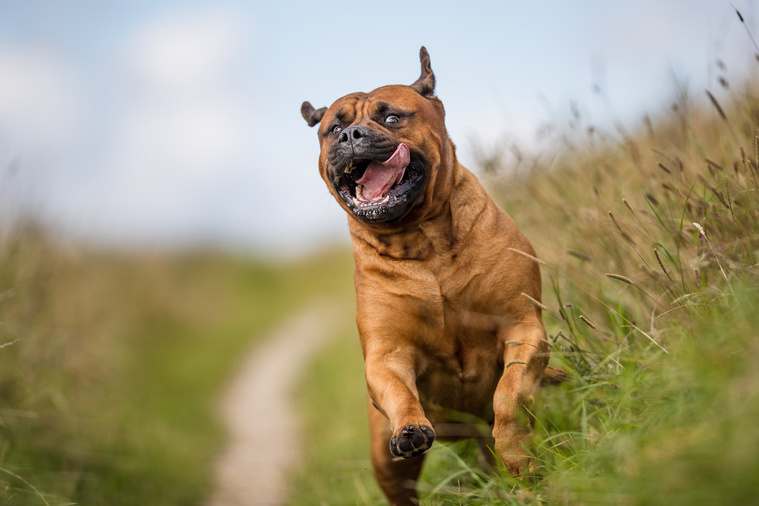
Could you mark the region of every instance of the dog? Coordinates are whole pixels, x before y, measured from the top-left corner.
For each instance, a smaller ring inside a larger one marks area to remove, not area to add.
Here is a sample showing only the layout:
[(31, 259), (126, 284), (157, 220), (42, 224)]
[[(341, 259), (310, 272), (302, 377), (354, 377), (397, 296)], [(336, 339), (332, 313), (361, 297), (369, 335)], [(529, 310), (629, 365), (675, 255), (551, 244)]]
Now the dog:
[(371, 458), (376, 479), (391, 504), (416, 504), (415, 484), (426, 453), (435, 439), (477, 438), (485, 445), (490, 444), (508, 472), (518, 476), (531, 469), (530, 446), (533, 421), (529, 411), (549, 358), (549, 347), (539, 305), (541, 298), (541, 276), (534, 250), (508, 214), (492, 201), (474, 174), (457, 161), (455, 148), (446, 131), (444, 104), (434, 95), (435, 79), (426, 48), (420, 48), (421, 76), (412, 85), (386, 85), (368, 93), (353, 93), (340, 98), (329, 107), (317, 109), (305, 101), (300, 111), (310, 127), (319, 124), (319, 172), (335, 199), (347, 214), (355, 261), (356, 318), (365, 364), (371, 438)]

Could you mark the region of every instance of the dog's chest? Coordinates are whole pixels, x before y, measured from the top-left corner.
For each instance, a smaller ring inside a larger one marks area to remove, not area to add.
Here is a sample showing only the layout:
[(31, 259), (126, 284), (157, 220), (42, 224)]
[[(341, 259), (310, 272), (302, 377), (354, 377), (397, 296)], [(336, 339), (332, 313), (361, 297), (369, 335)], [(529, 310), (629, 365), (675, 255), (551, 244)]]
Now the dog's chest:
[(482, 298), (468, 291), (466, 287), (476, 287), (476, 282), (447, 292), (442, 286), (439, 300), (427, 309), (436, 314), (436, 318), (426, 320), (435, 323), (423, 334), (428, 338), (424, 341), (417, 383), (422, 403), (430, 407), (436, 406), (471, 413), (487, 419), (491, 415), (493, 393), (503, 370), (503, 347), (498, 338), (498, 330), (504, 318), (488, 305), (491, 301), (486, 297)]
[(503, 370), (503, 346), (499, 339), (499, 329), (508, 322), (503, 299), (506, 295), (498, 281), (503, 275), (498, 265), (490, 265), (478, 257), (468, 260), (449, 258), (425, 265), (408, 263), (399, 268), (383, 270), (377, 263), (373, 269), (358, 267), (356, 282), (361, 337), (364, 343), (378, 339), (382, 342), (393, 342), (402, 347), (414, 350), (417, 385), (421, 403), (427, 408), (468, 412), (486, 419), (492, 416), (493, 393)]
[(497, 346), (479, 346), (465, 339), (464, 342), (456, 342), (453, 347), (444, 346), (425, 356), (417, 376), (417, 386), (422, 404), (426, 410), (433, 409), (454, 410), (474, 414), (488, 421), (492, 415), (492, 404), (493, 394), (503, 370), (502, 362), (498, 359)]

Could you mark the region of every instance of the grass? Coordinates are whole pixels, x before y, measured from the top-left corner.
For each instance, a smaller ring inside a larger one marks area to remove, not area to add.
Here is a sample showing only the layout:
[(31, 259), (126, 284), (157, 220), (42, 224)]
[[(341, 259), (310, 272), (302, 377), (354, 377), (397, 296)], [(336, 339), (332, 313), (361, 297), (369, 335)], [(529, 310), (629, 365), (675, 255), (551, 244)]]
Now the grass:
[(172, 255), (125, 255), (71, 249), (51, 242), (32, 227), (23, 228), (2, 238), (0, 254), (0, 343), (14, 343), (0, 349), (0, 503), (11, 505), (76, 504), (96, 505), (188, 505), (201, 503), (210, 487), (209, 463), (223, 444), (223, 434), (215, 415), (216, 399), (238, 360), (255, 339), (284, 316), (318, 294), (327, 298), (349, 286), (350, 252), (334, 252), (296, 263), (274, 265), (211, 253)]
[(306, 439), (304, 451), (305, 457), (300, 468), (292, 477), (288, 504), (310, 506), (317, 504), (340, 504), (371, 503), (381, 496), (372, 473), (367, 444), (369, 437), (363, 363), (360, 346), (349, 308), (343, 332), (317, 357), (306, 373), (308, 380), (304, 382), (299, 396), (303, 411)]
[[(535, 408), (534, 454), (541, 467), (530, 480), (520, 481), (500, 473), (486, 474), (477, 467), (472, 444), (433, 447), (418, 484), (423, 504), (755, 504), (759, 495), (759, 460), (754, 453), (759, 441), (759, 370), (756, 366), (759, 350), (759, 100), (754, 87), (732, 88), (725, 83), (723, 90), (711, 90), (698, 104), (679, 92), (676, 103), (654, 118), (646, 118), (641, 128), (602, 133), (579, 116), (547, 141), (548, 148), (539, 155), (505, 160), (503, 152), (483, 152), (479, 167), (496, 200), (513, 216), (543, 259), (545, 319), (552, 343), (552, 363), (563, 367), (572, 375), (569, 384), (544, 389)], [(353, 363), (359, 356), (336, 359), (333, 349), (319, 358), (337, 371), (327, 378), (316, 365), (306, 382), (305, 409), (316, 413), (326, 396), (337, 390), (351, 398), (331, 407), (330, 417), (308, 417), (308, 432), (316, 441), (329, 441), (337, 420), (365, 420), (363, 379)], [(363, 477), (351, 490), (350, 480), (343, 480), (339, 494), (325, 484), (339, 475), (333, 464), (347, 458), (363, 464), (368, 459), (368, 441), (363, 433), (352, 430), (339, 445), (344, 451), (335, 455), (334, 443), (310, 446), (303, 475), (310, 479), (297, 494), (330, 504), (385, 504)], [(358, 339), (348, 333), (341, 348)]]

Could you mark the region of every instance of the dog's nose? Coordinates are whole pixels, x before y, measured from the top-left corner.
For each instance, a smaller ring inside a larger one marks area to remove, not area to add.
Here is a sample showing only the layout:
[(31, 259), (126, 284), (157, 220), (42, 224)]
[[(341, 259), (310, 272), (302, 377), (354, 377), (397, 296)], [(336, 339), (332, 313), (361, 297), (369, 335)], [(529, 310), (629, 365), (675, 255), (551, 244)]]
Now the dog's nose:
[(348, 127), (341, 131), (338, 138), (338, 142), (347, 142), (352, 143), (357, 140), (361, 138), (366, 137), (369, 133), (367, 128), (362, 126), (357, 125)]

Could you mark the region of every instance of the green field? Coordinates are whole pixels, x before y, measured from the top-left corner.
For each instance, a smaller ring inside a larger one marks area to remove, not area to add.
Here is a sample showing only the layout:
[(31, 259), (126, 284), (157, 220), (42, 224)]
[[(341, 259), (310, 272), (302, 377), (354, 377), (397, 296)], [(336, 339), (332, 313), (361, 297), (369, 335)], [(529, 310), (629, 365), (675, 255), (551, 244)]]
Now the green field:
[[(477, 169), (495, 197), (533, 242), (543, 265), (545, 318), (553, 344), (551, 361), (571, 373), (568, 384), (544, 389), (536, 405), (535, 457), (541, 466), (530, 479), (517, 480), (500, 473), (489, 475), (476, 468), (472, 445), (434, 446), (419, 485), (426, 504), (756, 504), (759, 493), (759, 338), (759, 99), (751, 87), (714, 92), (712, 99), (692, 103), (685, 95), (637, 128), (600, 132), (577, 114), (569, 125), (556, 125), (540, 155), (506, 157), (507, 150), (482, 150)], [(210, 462), (225, 440), (214, 411), (217, 398), (245, 350), (281, 319), (316, 299), (337, 299), (345, 310), (338, 336), (313, 359), (299, 394), (305, 437), (304, 457), (292, 474), (291, 504), (383, 504), (369, 467), (363, 368), (353, 320), (351, 251), (328, 251), (305, 260), (272, 263), (215, 252), (143, 254), (96, 250), (54, 242), (36, 226), (21, 226), (0, 235), (0, 462), (0, 504), (201, 505), (211, 485)]]
[[(692, 103), (684, 94), (658, 117), (644, 120), (639, 129), (600, 133), (577, 114), (570, 125), (557, 125), (542, 155), (506, 160), (507, 149), (482, 151), (478, 168), (494, 196), (530, 238), (543, 261), (545, 321), (553, 343), (551, 363), (564, 367), (573, 377), (567, 385), (545, 388), (536, 407), (535, 456), (542, 466), (530, 479), (519, 481), (502, 474), (488, 475), (477, 468), (473, 445), (434, 446), (419, 485), (424, 504), (756, 504), (759, 493), (759, 423), (759, 180), (759, 98), (749, 86), (740, 91), (713, 93), (714, 100)], [(293, 504), (384, 504), (369, 470), (366, 429), (334, 432), (335, 419), (365, 423), (364, 390), (355, 386), (362, 381), (355, 334), (347, 334), (316, 360), (304, 389), (303, 402), (312, 440), (306, 467), (293, 481), (298, 487)], [(317, 415), (323, 402), (335, 407), (328, 420)]]
[(330, 298), (337, 293), (350, 293), (351, 252), (335, 251), (295, 263), (263, 263), (212, 253), (177, 255), (123, 255), (80, 251), (50, 242), (33, 230), (25, 229), (5, 237), (0, 246), (0, 344), (18, 341), (0, 350), (0, 504), (160, 505), (201, 504), (210, 487), (210, 462), (225, 440), (215, 413), (217, 397), (242, 356), (261, 333), (317, 296)]

